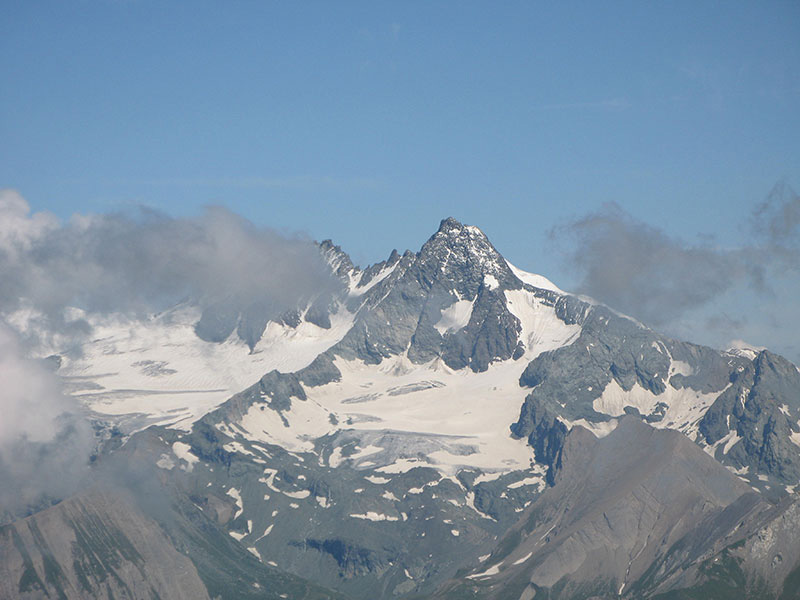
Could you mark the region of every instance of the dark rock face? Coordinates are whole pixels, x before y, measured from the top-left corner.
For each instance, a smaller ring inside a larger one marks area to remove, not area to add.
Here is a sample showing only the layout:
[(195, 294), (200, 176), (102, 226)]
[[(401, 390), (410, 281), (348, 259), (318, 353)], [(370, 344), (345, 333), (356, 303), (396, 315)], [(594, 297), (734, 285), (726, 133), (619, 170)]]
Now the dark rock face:
[[(607, 421), (609, 417), (596, 411), (592, 404), (613, 380), (626, 392), (636, 385), (659, 396), (670, 387), (676, 390), (688, 388), (703, 394), (720, 394), (698, 424), (701, 440), (711, 446), (733, 432), (740, 438), (725, 454), (719, 447), (716, 454), (718, 460), (737, 469), (750, 467), (754, 473), (769, 475), (784, 484), (795, 485), (800, 478), (800, 447), (791, 440), (791, 435), (800, 431), (800, 374), (792, 363), (766, 351), (759, 354), (754, 361), (699, 346), (668, 339), (602, 307), (590, 307), (583, 310), (572, 310), (572, 314), (584, 315), (581, 334), (573, 344), (542, 354), (528, 365), (520, 378), (521, 386), (532, 388), (511, 431), (519, 437), (527, 437), (537, 453), (537, 460), (552, 468), (553, 453), (548, 450), (563, 436), (553, 424), (556, 415), (571, 420), (584, 419), (594, 423)], [(638, 415), (647, 422), (660, 422), (669, 406), (665, 403), (657, 403), (651, 414), (642, 415), (633, 407), (625, 407), (625, 413)], [(683, 363), (689, 372), (669, 374), (671, 361)]]
[(743, 366), (732, 374), (730, 387), (723, 392), (705, 414), (700, 424), (700, 431), (707, 443), (714, 444), (733, 431), (741, 439), (732, 446), (726, 456), (720, 453), (719, 458), (739, 468), (750, 467), (757, 472), (773, 475), (783, 483), (796, 484), (800, 478), (800, 447), (791, 441), (791, 433), (800, 431), (800, 375), (795, 366), (784, 359), (767, 351), (762, 351), (753, 362)]
[(301, 298), (297, 307), (283, 307), (260, 298), (250, 298), (232, 297), (215, 303), (205, 308), (195, 326), (195, 333), (202, 340), (214, 343), (225, 342), (235, 330), (240, 339), (253, 349), (262, 337), (269, 322), (273, 321), (295, 329), (304, 320), (325, 329), (331, 328), (330, 315), (337, 313), (339, 300), (344, 297), (349, 276), (355, 269), (348, 255), (328, 239), (319, 244), (319, 251), (331, 270), (333, 277), (330, 281), (326, 281), (316, 296)]
[(235, 330), (240, 339), (247, 343), (252, 350), (261, 338), (269, 321), (281, 319), (291, 326), (296, 326), (299, 322), (294, 323), (294, 319), (299, 318), (290, 311), (281, 316), (280, 309), (271, 303), (262, 301), (254, 301), (241, 302), (234, 299), (230, 299), (207, 307), (202, 313), (200, 319), (195, 326), (195, 332), (197, 336), (205, 341), (219, 343), (224, 342)]
[[(585, 419), (590, 422), (606, 422), (609, 417), (594, 410), (593, 404), (610, 382), (615, 381), (625, 392), (638, 385), (658, 396), (669, 386), (676, 390), (688, 388), (704, 394), (720, 394), (698, 424), (702, 440), (711, 446), (733, 431), (740, 439), (725, 454), (720, 447), (716, 455), (721, 462), (736, 468), (751, 468), (753, 472), (771, 476), (783, 484), (795, 485), (800, 478), (800, 447), (790, 440), (792, 433), (800, 431), (800, 375), (795, 366), (784, 359), (765, 351), (753, 361), (707, 348), (665, 338), (601, 307), (592, 307), (583, 323), (583, 329), (575, 343), (541, 355), (527, 366), (520, 379), (521, 385), (532, 389), (512, 430), (516, 436), (527, 437), (544, 464), (552, 467), (552, 455), (545, 450), (558, 435), (548, 425), (556, 414), (570, 420)], [(658, 403), (651, 414), (639, 416), (648, 422), (660, 422), (667, 408), (667, 403)], [(669, 375), (670, 360), (684, 362), (691, 372)], [(625, 407), (628, 414), (639, 414), (637, 408)]]
[(331, 325), (330, 315), (336, 312), (337, 308), (333, 297), (326, 295), (315, 299), (304, 315), (305, 320), (310, 323), (314, 324), (323, 329), (330, 329)]
[(669, 383), (674, 389), (689, 388), (704, 393), (718, 392), (726, 387), (730, 381), (731, 375), (741, 367), (745, 367), (749, 361), (740, 357), (732, 356), (704, 346), (670, 340), (668, 346), (673, 359), (688, 364), (692, 371), (689, 375), (678, 373), (671, 376)]
[[(428, 467), (416, 467), (401, 473), (388, 473), (360, 463), (332, 468), (327, 464), (330, 453), (297, 453), (263, 442), (253, 442), (236, 434), (236, 427), (225, 428), (231, 435), (202, 422), (189, 435), (156, 427), (137, 441), (135, 451), (141, 460), (148, 452), (153, 461), (170, 450), (175, 440), (185, 443), (199, 460), (190, 472), (176, 467), (169, 472), (167, 493), (181, 500), (199, 531), (221, 529), (227, 539), (217, 540), (221, 552), (228, 552), (225, 544), (257, 551), (264, 569), (268, 564), (357, 598), (429, 597), (437, 585), (483, 553), (505, 529), (512, 525), (539, 486), (508, 486), (530, 476), (530, 472), (517, 472), (477, 484), (464, 472), (455, 481)], [(222, 461), (212, 459), (234, 440), (238, 449)], [(237, 576), (250, 577), (252, 570), (228, 565)], [(177, 531), (175, 538), (182, 541), (184, 535)], [(216, 557), (202, 566), (212, 567)], [(128, 445), (123, 452), (134, 452)]]
[[(262, 377), (259, 382), (232, 397), (218, 408), (204, 416), (198, 423), (203, 424), (213, 429), (214, 425), (221, 422), (238, 422), (254, 404), (265, 403), (270, 409), (280, 413), (291, 410), (293, 398), (300, 401), (304, 401), (308, 398), (297, 374), (286, 374), (273, 370)], [(308, 378), (320, 377), (313, 368), (309, 367)], [(285, 417), (282, 417), (286, 426)]]
[(262, 377), (257, 386), (263, 397), (269, 398), (269, 404), (271, 408), (278, 411), (291, 409), (291, 397), (301, 400), (306, 400), (306, 395), (304, 389), (300, 384), (297, 376), (283, 374), (277, 371), (272, 371)]
[[(343, 251), (327, 239), (318, 248), (343, 287), (336, 292), (319, 296), (304, 310), (289, 311), (279, 319), (295, 328), (302, 320), (330, 328), (330, 316), (342, 306), (356, 315), (354, 325), (341, 341), (297, 375), (308, 386), (324, 385), (342, 377), (332, 360), (337, 356), (379, 365), (385, 358), (405, 354), (414, 364), (440, 359), (451, 368), (485, 372), (493, 362), (519, 359), (526, 350), (520, 337), (521, 325), (509, 309), (504, 292), (524, 288), (555, 312), (564, 323), (582, 327), (574, 343), (537, 356), (522, 373), (519, 385), (532, 389), (512, 430), (515, 435), (527, 438), (540, 460), (552, 470), (565, 430), (558, 418), (601, 423), (610, 419), (592, 406), (612, 381), (626, 392), (637, 386), (658, 396), (671, 389), (720, 395), (699, 425), (703, 442), (713, 445), (734, 430), (741, 439), (724, 454), (718, 450), (718, 459), (736, 468), (749, 467), (792, 486), (800, 476), (800, 460), (790, 435), (797, 430), (797, 371), (772, 359), (770, 369), (760, 356), (754, 364), (746, 358), (666, 338), (602, 306), (596, 306), (570, 295), (532, 287), (520, 281), (482, 232), (449, 217), (417, 253), (393, 251), (387, 260), (360, 271)], [(241, 311), (223, 305), (210, 308), (197, 325), (198, 335), (210, 340), (223, 340), (234, 330), (253, 347), (270, 318), (268, 308), (254, 304)], [(648, 423), (661, 423), (670, 405), (661, 401), (645, 415), (632, 406), (624, 406), (624, 413), (637, 415)], [(443, 315), (458, 302), (466, 303), (466, 318), (450, 330), (440, 325)], [(272, 400), (271, 407), (286, 411), (292, 397), (277, 393), (283, 400)], [(687, 368), (669, 372), (673, 363), (683, 363)]]
[[(625, 317), (620, 317), (601, 305), (593, 307), (576, 305), (577, 300), (573, 300), (571, 314), (583, 317), (581, 334), (574, 343), (540, 355), (528, 365), (520, 378), (520, 386), (533, 388), (526, 402), (549, 408), (551, 413), (561, 415), (570, 420), (583, 419), (592, 422), (608, 421), (608, 416), (594, 410), (593, 403), (613, 380), (623, 391), (629, 391), (636, 385), (658, 396), (664, 393), (669, 385), (675, 389), (690, 388), (703, 393), (720, 392), (728, 383), (732, 372), (746, 363), (745, 359), (734, 357), (724, 358), (720, 353), (710, 349), (665, 338)], [(677, 373), (670, 376), (671, 360), (686, 362), (692, 372), (689, 376)], [(516, 435), (524, 436), (532, 434), (531, 424), (525, 419), (521, 419), (512, 427)], [(663, 416), (663, 406), (657, 407), (651, 415), (640, 415), (646, 420), (657, 423)], [(533, 407), (523, 408), (523, 415), (531, 414)]]
[(467, 326), (451, 334), (445, 333), (442, 343), (442, 357), (447, 365), (455, 370), (469, 366), (475, 372), (486, 371), (491, 362), (520, 358), (525, 350), (519, 336), (521, 330), (519, 322), (508, 310), (505, 297), (501, 291), (482, 286), (477, 293), (471, 317)]
[(536, 461), (548, 467), (547, 482), (552, 485), (555, 479), (555, 472), (558, 466), (557, 460), (560, 456), (564, 441), (568, 433), (568, 428), (558, 419), (558, 415), (551, 411), (536, 398), (530, 398), (523, 404), (519, 420), (511, 426), (512, 433), (518, 437), (528, 437), (528, 442), (534, 449)]
[[(703, 442), (713, 445), (734, 430), (741, 439), (724, 454), (718, 449), (718, 459), (736, 468), (749, 467), (792, 486), (800, 476), (796, 446), (789, 436), (798, 429), (795, 407), (797, 403), (796, 370), (771, 360), (774, 368), (737, 356), (667, 338), (602, 306), (595, 306), (575, 297), (529, 286), (520, 281), (481, 231), (448, 218), (417, 253), (393, 251), (387, 260), (360, 271), (342, 250), (327, 239), (318, 248), (343, 288), (320, 296), (305, 309), (286, 312), (280, 319), (294, 328), (303, 320), (330, 328), (330, 316), (343, 305), (356, 316), (354, 325), (341, 341), (297, 375), (308, 386), (324, 385), (342, 377), (332, 360), (337, 356), (376, 365), (388, 357), (405, 354), (416, 364), (440, 358), (449, 368), (485, 372), (494, 361), (516, 360), (525, 353), (519, 321), (509, 310), (504, 292), (525, 287), (541, 303), (552, 307), (563, 323), (582, 326), (574, 343), (537, 356), (522, 373), (519, 385), (532, 389), (512, 430), (515, 435), (527, 438), (540, 460), (552, 470), (565, 430), (558, 418), (599, 423), (608, 421), (610, 416), (594, 411), (593, 403), (613, 380), (624, 392), (638, 386), (658, 396), (670, 389), (720, 395), (699, 425)], [(252, 346), (261, 336), (269, 318), (269, 307), (253, 304), (242, 310), (223, 305), (209, 308), (197, 326), (198, 335), (219, 342), (235, 331)], [(661, 423), (670, 405), (660, 401), (647, 415), (630, 405), (623, 410), (650, 423)], [(458, 302), (466, 303), (466, 318), (451, 330), (439, 325), (443, 315)], [(276, 392), (284, 400), (272, 400), (270, 405), (280, 411), (290, 407), (290, 396)], [(671, 363), (686, 364), (686, 368), (670, 374)]]
[[(534, 388), (526, 402), (551, 407), (551, 412), (565, 416), (568, 420), (585, 419), (595, 422), (607, 421), (608, 417), (595, 411), (592, 405), (611, 381), (615, 380), (623, 390), (630, 391), (636, 384), (656, 394), (663, 393), (666, 387), (670, 366), (670, 347), (653, 332), (626, 318), (618, 316), (602, 306), (587, 308), (582, 311), (576, 307), (571, 312), (586, 314), (580, 336), (573, 344), (542, 354), (531, 362), (520, 377), (520, 386)], [(523, 437), (531, 434), (530, 426), (521, 420), (514, 427), (515, 434)], [(533, 408), (523, 409), (523, 413), (531, 413)]]
[(327, 261), (335, 275), (341, 278), (346, 278), (350, 272), (355, 268), (349, 256), (342, 250), (340, 246), (336, 245), (329, 239), (322, 241), (319, 245), (320, 251), (324, 259)]
[(237, 334), (252, 350), (261, 338), (269, 321), (275, 319), (279, 311), (271, 303), (263, 302), (256, 302), (249, 305), (240, 312), (239, 321), (237, 327)]
[[(377, 571), (385, 570), (389, 565), (391, 558), (382, 556), (376, 551), (361, 546), (356, 543), (336, 538), (323, 540), (307, 539), (301, 543), (307, 547), (329, 555), (335, 560), (339, 567), (341, 577), (349, 579), (354, 577), (361, 576)], [(298, 542), (293, 543), (297, 546), (301, 544)]]
[(322, 353), (311, 364), (298, 372), (297, 375), (298, 380), (304, 384), (311, 387), (321, 386), (332, 382), (341, 380), (341, 373), (334, 363), (329, 353)]
[[(358, 358), (369, 364), (378, 364), (383, 358), (407, 352), (412, 362), (421, 363), (440, 357), (452, 368), (459, 369), (469, 366), (473, 371), (485, 371), (491, 362), (520, 357), (524, 349), (519, 341), (520, 323), (508, 310), (504, 291), (520, 289), (523, 283), (513, 274), (505, 261), (477, 228), (463, 225), (452, 219), (443, 220), (438, 231), (423, 246), (419, 253), (392, 254), (389, 260), (364, 271), (359, 284), (368, 286), (384, 269), (392, 269), (391, 273), (372, 287), (364, 297), (351, 299), (348, 308), (359, 313), (354, 327), (334, 349), (335, 353), (346, 358)], [(472, 308), (468, 323), (456, 331), (442, 333), (435, 327), (446, 309), (459, 301), (472, 302)]]

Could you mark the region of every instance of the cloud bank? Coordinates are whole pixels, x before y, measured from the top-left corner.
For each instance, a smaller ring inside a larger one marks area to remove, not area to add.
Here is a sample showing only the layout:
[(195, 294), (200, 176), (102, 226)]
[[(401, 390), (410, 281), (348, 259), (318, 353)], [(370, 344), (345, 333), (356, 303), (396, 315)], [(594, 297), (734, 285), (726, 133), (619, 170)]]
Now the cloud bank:
[(48, 329), (78, 333), (88, 324), (70, 320), (68, 308), (77, 307), (89, 312), (123, 312), (144, 313), (162, 309), (184, 298), (190, 298), (204, 308), (224, 301), (239, 304), (254, 301), (269, 304), (275, 312), (295, 308), (300, 299), (312, 297), (331, 284), (329, 272), (314, 244), (309, 239), (283, 236), (272, 230), (260, 228), (221, 207), (209, 207), (200, 217), (179, 219), (144, 209), (137, 217), (122, 215), (99, 215), (75, 216), (64, 225), (47, 213), (32, 214), (26, 201), (15, 191), (4, 191), (0, 196), (0, 313), (7, 314), (25, 308), (32, 309), (46, 318)]
[(40, 361), (26, 358), (14, 332), (0, 324), (0, 407), (2, 411), (0, 422), (0, 523), (27, 510), (43, 507), (77, 489), (88, 475), (88, 463), (94, 444), (91, 426), (74, 401), (62, 394), (57, 377)]
[(46, 335), (75, 341), (90, 333), (92, 314), (148, 315), (186, 299), (211, 312), (207, 320), (216, 323), (220, 314), (234, 315), (256, 313), (255, 321), (263, 325), (250, 333), (259, 338), (266, 320), (297, 307), (331, 288), (335, 283), (316, 245), (307, 238), (286, 236), (257, 226), (222, 208), (212, 206), (197, 218), (176, 218), (144, 209), (137, 215), (76, 215), (65, 223), (49, 213), (32, 213), (23, 196), (12, 190), (0, 191), (0, 417), (0, 521), (64, 497), (80, 485), (95, 445), (91, 426), (78, 405), (61, 391), (58, 379), (41, 360), (29, 359), (29, 353)]
[[(736, 248), (726, 248), (707, 243), (691, 244), (668, 235), (664, 231), (634, 218), (616, 204), (604, 205), (600, 210), (552, 229), (549, 234), (552, 241), (567, 249), (564, 254), (567, 264), (579, 274), (578, 292), (588, 295), (651, 326), (668, 326), (692, 312), (710, 306), (726, 294), (741, 290), (766, 296), (780, 295), (787, 281), (796, 281), (800, 272), (800, 198), (787, 184), (779, 184), (745, 221), (747, 244)], [(709, 329), (744, 325), (748, 318), (718, 313), (706, 318), (705, 326)], [(760, 311), (757, 305), (752, 311)]]

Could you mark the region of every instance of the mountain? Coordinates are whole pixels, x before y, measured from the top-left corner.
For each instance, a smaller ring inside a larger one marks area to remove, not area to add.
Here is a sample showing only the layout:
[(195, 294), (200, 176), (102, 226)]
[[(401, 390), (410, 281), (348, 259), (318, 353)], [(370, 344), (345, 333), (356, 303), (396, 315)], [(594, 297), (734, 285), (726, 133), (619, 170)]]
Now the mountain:
[[(318, 244), (336, 283), (288, 313), (274, 314), (256, 298), (203, 311), (189, 301), (144, 321), (115, 316), (92, 321), (97, 338), (80, 347), (66, 348), (53, 358), (66, 388), (89, 409), (101, 439), (93, 470), (103, 492), (88, 492), (4, 527), (3, 558), (9, 597), (181, 597), (165, 574), (180, 569), (188, 583), (212, 597), (238, 597), (461, 598), (706, 598), (795, 598), (800, 588), (800, 553), (793, 541), (800, 532), (800, 373), (792, 363), (770, 352), (721, 351), (668, 338), (592, 300), (566, 293), (541, 276), (523, 272), (506, 261), (478, 228), (447, 219), (417, 253), (393, 251), (387, 260), (361, 270), (330, 240)], [(92, 539), (107, 550), (90, 587), (80, 587), (81, 553), (76, 523), (89, 519), (115, 540)], [(108, 480), (126, 491), (121, 504), (108, 500)], [(40, 531), (47, 522), (46, 535), (23, 534), (34, 522)], [(52, 563), (64, 574), (55, 585)], [(67, 540), (52, 551), (49, 539)], [(150, 532), (145, 542), (132, 531)]]
[(205, 519), (200, 527), (176, 507), (165, 520), (164, 506), (157, 506), (155, 519), (144, 514), (139, 506), (117, 490), (93, 489), (22, 520), (0, 528), (0, 575), (0, 597), (5, 598), (171, 598), (199, 600), (223, 596), (241, 598), (293, 598), (315, 600), (344, 598), (338, 594), (262, 564), (222, 532), (210, 529)]
[[(653, 429), (634, 416), (626, 416), (612, 433), (599, 440), (577, 425), (565, 439), (557, 481), (522, 516), (484, 563), (450, 585), (439, 597), (531, 598), (650, 597), (751, 598), (796, 597), (799, 592), (787, 578), (789, 573), (784, 562), (796, 566), (800, 551), (791, 534), (800, 515), (800, 499), (787, 499), (775, 507), (676, 431)], [(787, 521), (795, 523), (788, 530), (782, 523)]]

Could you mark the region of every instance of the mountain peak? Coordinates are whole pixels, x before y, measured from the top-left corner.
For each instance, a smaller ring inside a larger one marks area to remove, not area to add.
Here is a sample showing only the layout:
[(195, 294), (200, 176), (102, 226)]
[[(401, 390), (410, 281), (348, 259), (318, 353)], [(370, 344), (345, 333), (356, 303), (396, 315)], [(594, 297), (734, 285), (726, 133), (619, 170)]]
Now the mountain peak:
[[(449, 274), (455, 283), (471, 279), (482, 280), (484, 275), (488, 274), (507, 282), (509, 288), (515, 289), (521, 285), (519, 281), (511, 272), (505, 260), (494, 247), (484, 233), (477, 227), (463, 224), (451, 216), (441, 221), (438, 231), (424, 244), (419, 253), (419, 265), (432, 265), (443, 273)], [(474, 292), (468, 296), (473, 297)]]
[(464, 225), (453, 217), (447, 217), (441, 221), (437, 233), (447, 233), (451, 231), (459, 231), (463, 229)]
[(466, 233), (467, 237), (489, 241), (486, 236), (478, 227), (464, 224), (452, 217), (448, 217), (440, 222), (439, 228), (434, 236), (435, 237), (440, 234), (451, 236), (459, 236)]

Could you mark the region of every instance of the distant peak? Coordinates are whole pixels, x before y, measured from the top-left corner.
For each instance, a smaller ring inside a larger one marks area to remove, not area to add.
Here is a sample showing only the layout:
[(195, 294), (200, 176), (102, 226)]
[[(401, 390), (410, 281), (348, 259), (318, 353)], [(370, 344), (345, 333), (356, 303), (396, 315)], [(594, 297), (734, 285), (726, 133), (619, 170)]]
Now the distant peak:
[(342, 250), (340, 246), (334, 244), (329, 238), (319, 243), (320, 252), (325, 260), (331, 267), (333, 271), (340, 275), (349, 270), (353, 270), (354, 266), (348, 254)]
[(486, 236), (478, 227), (464, 224), (452, 217), (449, 217), (441, 221), (438, 231), (434, 236), (443, 235), (450, 237), (457, 237), (461, 238), (463, 236), (467, 239), (481, 239), (486, 240)]
[(465, 226), (453, 217), (449, 217), (441, 221), (438, 232), (441, 233), (447, 233), (456, 230), (461, 231)]

